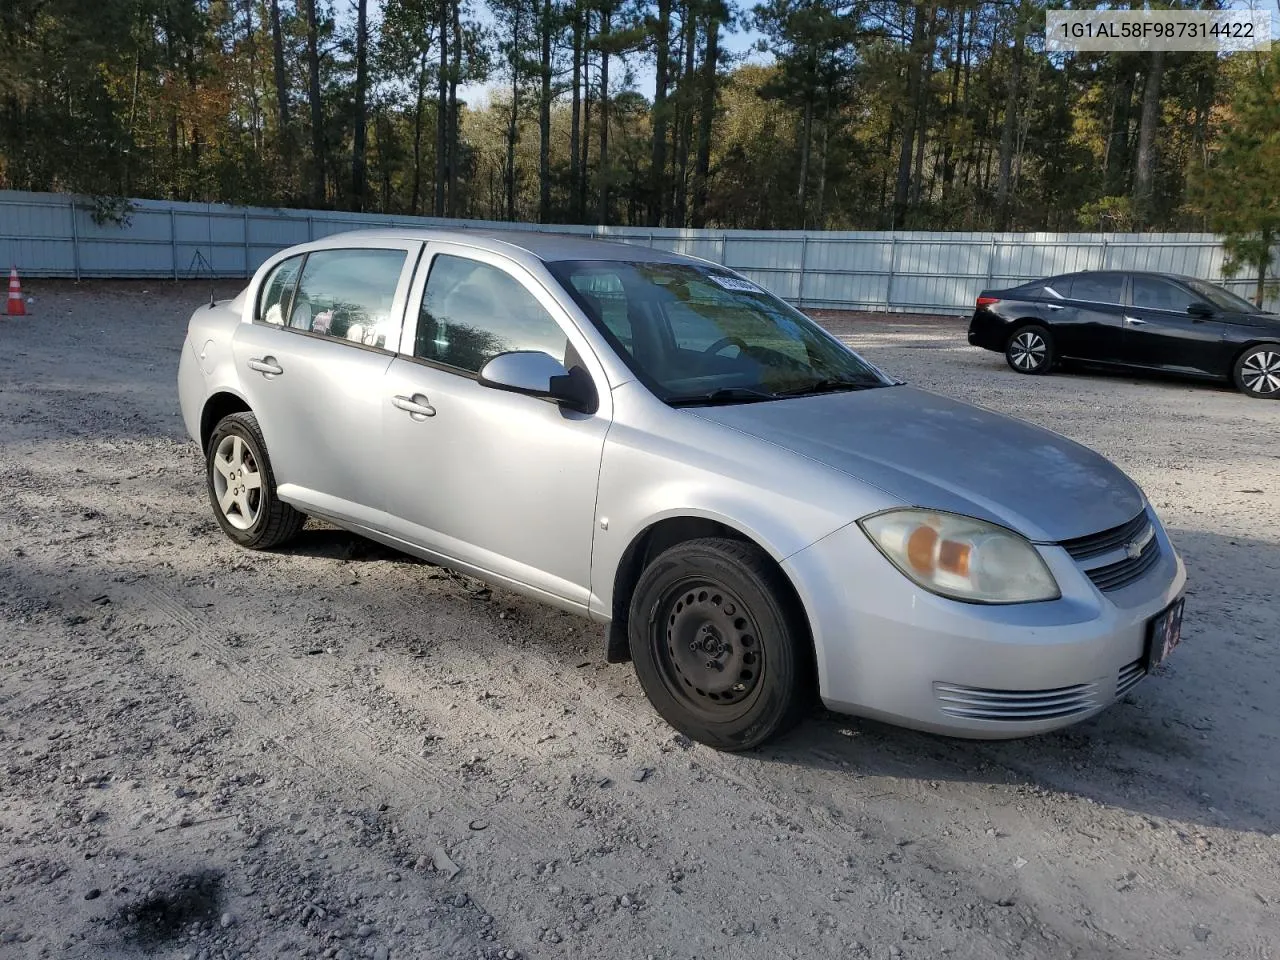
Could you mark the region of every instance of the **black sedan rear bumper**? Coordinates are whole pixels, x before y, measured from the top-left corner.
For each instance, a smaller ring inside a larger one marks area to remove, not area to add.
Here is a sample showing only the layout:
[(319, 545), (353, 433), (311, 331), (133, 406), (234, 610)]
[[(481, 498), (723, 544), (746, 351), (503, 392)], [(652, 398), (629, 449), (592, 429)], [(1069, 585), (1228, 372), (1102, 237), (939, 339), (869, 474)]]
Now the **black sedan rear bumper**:
[(968, 344), (997, 352), (1004, 352), (1006, 344), (1008, 324), (997, 315), (986, 309), (977, 309), (971, 319), (968, 330)]

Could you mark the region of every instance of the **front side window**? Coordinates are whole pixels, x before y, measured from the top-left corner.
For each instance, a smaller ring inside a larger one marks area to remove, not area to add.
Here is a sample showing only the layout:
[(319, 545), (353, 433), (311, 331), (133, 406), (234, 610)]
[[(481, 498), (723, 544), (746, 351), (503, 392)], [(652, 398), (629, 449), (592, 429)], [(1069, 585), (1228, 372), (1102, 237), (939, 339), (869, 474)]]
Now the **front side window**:
[(798, 311), (753, 284), (711, 266), (677, 263), (602, 261), (568, 261), (548, 264), (548, 268), (641, 380), (660, 398), (672, 404), (771, 400), (806, 393), (885, 386), (892, 382)]
[(435, 257), (426, 283), (415, 340), (414, 356), (476, 374), (495, 355), (512, 351), (537, 350), (564, 362), (569, 342), (561, 327), (522, 284), (499, 267), (462, 257), (442, 254)]
[(1245, 313), (1254, 313), (1259, 309), (1255, 304), (1234, 294), (1219, 286), (1197, 279), (1188, 279), (1187, 282), (1190, 287), (1219, 309), (1230, 312)]
[(1179, 312), (1185, 312), (1187, 308), (1195, 299), (1188, 291), (1175, 284), (1160, 278), (1135, 275), (1132, 279), (1132, 304), (1137, 307)]
[(1072, 280), (1070, 298), (1077, 300), (1113, 304), (1120, 304), (1123, 286), (1123, 276), (1119, 274), (1081, 274)]
[(400, 326), (391, 309), (407, 256), (404, 250), (360, 249), (317, 250), (307, 255), (286, 326), (292, 329), (378, 348), (394, 349), (398, 344)]

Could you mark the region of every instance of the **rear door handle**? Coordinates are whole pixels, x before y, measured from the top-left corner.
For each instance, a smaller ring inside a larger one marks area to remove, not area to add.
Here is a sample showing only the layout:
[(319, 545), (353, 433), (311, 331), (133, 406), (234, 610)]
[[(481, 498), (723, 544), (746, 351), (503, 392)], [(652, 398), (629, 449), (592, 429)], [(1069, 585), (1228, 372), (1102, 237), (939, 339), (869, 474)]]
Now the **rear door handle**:
[(1064, 306), (1056, 304), (1050, 303), (1045, 304), (1046, 309), (1054, 311), (1059, 311), (1065, 308)]
[(416, 393), (411, 397), (397, 395), (392, 398), (392, 402), (395, 407), (410, 414), (413, 419), (420, 421), (436, 414), (435, 408), (431, 406), (427, 397), (420, 393)]
[(1123, 320), (1127, 323), (1135, 325), (1145, 325), (1147, 321), (1129, 316), (1125, 315)]
[(247, 365), (250, 369), (268, 376), (278, 376), (284, 372), (282, 367), (278, 365), (274, 357), (267, 356), (262, 358), (252, 358), (247, 361)]

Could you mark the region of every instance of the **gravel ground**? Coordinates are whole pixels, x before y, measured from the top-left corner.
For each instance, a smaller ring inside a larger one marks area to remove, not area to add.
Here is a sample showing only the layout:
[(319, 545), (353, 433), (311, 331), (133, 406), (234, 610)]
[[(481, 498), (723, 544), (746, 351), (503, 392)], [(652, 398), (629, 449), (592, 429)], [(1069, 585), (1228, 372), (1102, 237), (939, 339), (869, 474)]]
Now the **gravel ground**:
[(1103, 716), (1061, 733), (1018, 742), (960, 742), (819, 712), (783, 741), (747, 756), (721, 755), (676, 736), (650, 711), (628, 665), (605, 665), (598, 627), (323, 526), (309, 526), (296, 545), (272, 555), (240, 551), (218, 532), (205, 497), (200, 456), (181, 431), (174, 380), (187, 315), (207, 294), (207, 285), (39, 282), (29, 318), (0, 320), (0, 958), (36, 957), (857, 958), (1280, 957), (1280, 612), (1274, 595), (1280, 572), (1280, 405), (1248, 400), (1226, 389), (1105, 374), (1020, 378), (996, 355), (966, 348), (963, 319), (828, 316), (823, 320), (876, 363), (916, 384), (1036, 421), (1095, 447), (1131, 472), (1160, 510), (1190, 569), (1185, 641), (1169, 663)]

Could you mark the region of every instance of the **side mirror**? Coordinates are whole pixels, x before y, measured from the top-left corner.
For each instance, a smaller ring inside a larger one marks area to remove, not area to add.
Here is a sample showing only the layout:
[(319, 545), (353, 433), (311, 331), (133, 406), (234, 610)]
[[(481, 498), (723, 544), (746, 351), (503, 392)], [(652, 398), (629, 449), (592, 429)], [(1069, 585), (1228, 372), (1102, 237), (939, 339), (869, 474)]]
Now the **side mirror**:
[(1189, 304), (1185, 311), (1195, 320), (1203, 320), (1212, 317), (1214, 313), (1213, 307), (1201, 301), (1196, 301)]
[(478, 382), (483, 386), (529, 396), (553, 400), (563, 407), (585, 413), (594, 413), (598, 407), (598, 397), (590, 376), (580, 367), (575, 366), (572, 371), (566, 370), (561, 362), (541, 351), (512, 351), (495, 356), (484, 365), (478, 376)]

